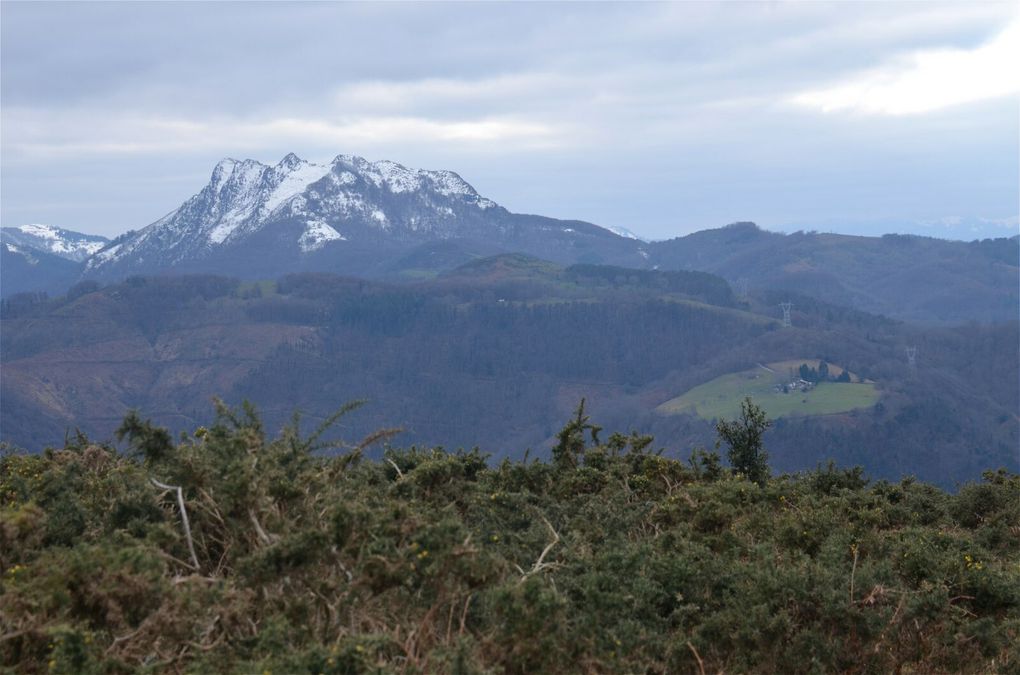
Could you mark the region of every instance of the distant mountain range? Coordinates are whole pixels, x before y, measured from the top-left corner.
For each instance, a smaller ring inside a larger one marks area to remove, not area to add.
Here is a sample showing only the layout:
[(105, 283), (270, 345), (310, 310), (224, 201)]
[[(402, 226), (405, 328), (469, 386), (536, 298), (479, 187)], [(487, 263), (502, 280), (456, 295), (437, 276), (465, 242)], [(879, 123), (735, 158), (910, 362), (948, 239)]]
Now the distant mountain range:
[(150, 225), (112, 240), (41, 225), (1, 228), (3, 267), (0, 281), (4, 298), (23, 291), (63, 292), (72, 283), (87, 278), (111, 283), (133, 275), (216, 273), (247, 279), (266, 279), (297, 272), (326, 272), (377, 279), (410, 280), (430, 278), (471, 261), (504, 253), (523, 253), (561, 264), (608, 264), (639, 269), (708, 271), (727, 279), (738, 290), (783, 290), (902, 319), (934, 323), (1015, 319), (1020, 298), (1020, 237), (966, 243), (911, 236), (866, 237), (811, 233), (780, 234), (763, 231), (751, 223), (741, 223), (661, 242), (644, 242), (625, 230), (613, 230), (588, 223), (512, 213), (481, 194), (455, 172), (411, 169), (390, 161), (371, 162), (357, 156), (339, 155), (329, 164), (314, 164), (290, 154), (272, 167), (254, 160), (223, 159), (213, 170), (208, 184), (178, 208)]

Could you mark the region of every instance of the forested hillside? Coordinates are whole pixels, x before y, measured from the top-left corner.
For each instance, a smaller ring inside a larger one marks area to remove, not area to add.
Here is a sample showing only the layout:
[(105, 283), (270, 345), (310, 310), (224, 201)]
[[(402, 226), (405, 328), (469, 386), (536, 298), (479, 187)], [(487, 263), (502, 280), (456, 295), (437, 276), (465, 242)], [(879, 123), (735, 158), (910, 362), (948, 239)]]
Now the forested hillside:
[[(874, 381), (881, 398), (872, 408), (819, 417), (782, 417), (770, 432), (776, 466), (784, 470), (808, 469), (828, 459), (863, 466), (873, 475), (896, 479), (908, 473), (948, 486), (1000, 465), (1017, 471), (1017, 323), (922, 329), (803, 296), (761, 293), (738, 299), (724, 281), (706, 273), (642, 271), (596, 266), (561, 267), (516, 254), (474, 262), (436, 279), (411, 285), (392, 285), (325, 275), (298, 275), (261, 283), (197, 276), (141, 278), (106, 287), (85, 281), (57, 300), (25, 295), (3, 302), (3, 440), (28, 449), (60, 444), (76, 427), (96, 438), (108, 440), (126, 408), (135, 408), (177, 431), (207, 423), (210, 398), (259, 401), (270, 429), (280, 429), (294, 409), (321, 420), (340, 402), (363, 397), (371, 401), (351, 431), (362, 434), (382, 425), (402, 427), (401, 443), (480, 448), (497, 456), (519, 457), (527, 447), (544, 456), (561, 421), (580, 397), (588, 397), (593, 411), (615, 428), (640, 428), (656, 434), (676, 457), (713, 440), (711, 422), (687, 415), (664, 417), (654, 411), (661, 404), (720, 375), (783, 359), (823, 359)], [(793, 301), (793, 328), (782, 328), (778, 302)], [(908, 366), (905, 347), (917, 347), (916, 367)]]
[[(382, 431), (358, 443), (335, 442), (331, 429), (294, 423), (272, 439), (253, 410), (219, 409), (215, 422), (173, 441), (167, 432), (131, 414), (117, 432), (130, 449), (126, 456), (79, 434), (58, 450), (0, 457), (0, 664), (19, 672), (510, 673), (918, 672), (1007, 673), (1020, 669), (1020, 476), (995, 471), (951, 495), (914, 480), (868, 482), (859, 469), (822, 468), (808, 473), (770, 477), (760, 446), (742, 446), (751, 427), (736, 420), (728, 429), (729, 457), (754, 472), (755, 482), (722, 466), (716, 452), (696, 452), (686, 461), (662, 457), (651, 437), (602, 433), (580, 409), (559, 432), (550, 460), (489, 462), (483, 453), (387, 448), (378, 462), (365, 459), (366, 449), (389, 435)], [(339, 419), (341, 429), (362, 411)]]
[(716, 274), (752, 289), (780, 290), (813, 296), (838, 305), (852, 306), (899, 319), (934, 324), (950, 324), (968, 321), (999, 321), (1016, 319), (1020, 297), (1020, 236), (964, 242), (898, 234), (871, 237), (799, 231), (788, 235), (762, 230), (752, 223), (736, 223), (725, 227), (703, 231), (650, 245), (650, 262), (664, 269), (700, 270)]

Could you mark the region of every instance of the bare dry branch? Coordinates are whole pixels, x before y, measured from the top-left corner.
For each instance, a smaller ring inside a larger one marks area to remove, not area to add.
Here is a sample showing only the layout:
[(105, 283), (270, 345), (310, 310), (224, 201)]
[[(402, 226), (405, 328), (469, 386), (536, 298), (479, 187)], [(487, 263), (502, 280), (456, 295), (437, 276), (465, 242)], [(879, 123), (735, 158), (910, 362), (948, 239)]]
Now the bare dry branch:
[(186, 539), (194, 571), (200, 571), (200, 565), (195, 550), (188, 516), (183, 497), (183, 491), (181, 487), (168, 485), (159, 481), (154, 478), (150, 478), (151, 483), (160, 489), (174, 491), (176, 492), (177, 500), (181, 515), (183, 529)]
[(553, 527), (545, 517), (541, 516), (542, 520), (549, 530), (553, 537), (553, 539), (543, 550), (531, 569), (525, 573), (518, 565), (518, 569), (522, 571), (522, 576), (520, 580), (522, 583), (530, 576), (556, 564), (554, 563), (545, 563), (544, 559), (556, 544), (560, 542), (560, 537)]
[(249, 516), (255, 528), (257, 534), (260, 541), (267, 545), (271, 545), (274, 542), (274, 538), (269, 535), (262, 527), (253, 509), (249, 509)]
[(695, 657), (697, 661), (699, 670), (699, 675), (705, 675), (704, 663), (698, 651), (692, 642), (688, 641), (687, 645)]
[(390, 458), (386, 458), (386, 461), (394, 468), (398, 475), (398, 480), (404, 479), (404, 474), (396, 463)]

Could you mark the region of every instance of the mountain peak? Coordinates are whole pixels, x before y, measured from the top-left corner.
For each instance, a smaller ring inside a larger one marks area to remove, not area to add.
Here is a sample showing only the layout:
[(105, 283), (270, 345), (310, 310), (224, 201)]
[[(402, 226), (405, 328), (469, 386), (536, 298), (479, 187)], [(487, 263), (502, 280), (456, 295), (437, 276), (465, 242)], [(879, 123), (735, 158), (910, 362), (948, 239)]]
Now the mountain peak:
[(299, 157), (294, 153), (290, 151), (277, 165), (277, 167), (281, 167), (289, 169), (293, 169), (307, 162)]
[(88, 264), (90, 271), (116, 267), (176, 267), (217, 256), (216, 250), (232, 250), (258, 240), (261, 247), (276, 247), (271, 256), (290, 254), (302, 255), (347, 241), (386, 239), (417, 241), (465, 236), (489, 237), (504, 212), (493, 202), (483, 198), (455, 172), (414, 169), (390, 160), (371, 161), (356, 155), (338, 154), (330, 164), (315, 164), (290, 152), (273, 166), (251, 159), (224, 158), (217, 163), (207, 185), (175, 211), (97, 255)]
[(342, 259), (347, 266), (370, 264), (382, 269), (386, 262), (362, 260), (365, 250), (402, 252), (443, 241), (466, 241), (488, 253), (507, 247), (528, 247), (528, 251), (559, 249), (588, 252), (619, 238), (596, 225), (557, 227), (554, 222), (536, 217), (518, 217), (481, 195), (455, 171), (411, 168), (391, 160), (371, 161), (357, 155), (339, 154), (328, 164), (310, 162), (291, 152), (274, 164), (228, 157), (218, 161), (206, 186), (165, 217), (108, 245), (87, 261), (87, 273), (107, 278), (140, 271), (204, 269), (231, 270), (246, 276), (313, 266), (332, 266)]

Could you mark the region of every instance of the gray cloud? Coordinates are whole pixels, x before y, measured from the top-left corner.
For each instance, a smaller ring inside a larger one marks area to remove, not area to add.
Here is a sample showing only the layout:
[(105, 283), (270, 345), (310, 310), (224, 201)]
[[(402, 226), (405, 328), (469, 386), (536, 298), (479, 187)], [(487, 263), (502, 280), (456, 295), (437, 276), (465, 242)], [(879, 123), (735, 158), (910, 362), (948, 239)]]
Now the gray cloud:
[(421, 166), (457, 169), (482, 192), (510, 208), (628, 227), (646, 236), (664, 237), (741, 218), (767, 225), (869, 228), (875, 223), (903, 223), (902, 231), (951, 216), (998, 221), (1017, 215), (1017, 95), (982, 98), (903, 119), (824, 113), (792, 102), (805, 92), (826, 91), (931, 50), (978, 50), (1017, 17), (1011, 3), (964, 3), (376, 4), (2, 3), (2, 11), (2, 181), (4, 225), (37, 220), (109, 235), (153, 221), (202, 186), (216, 160), (227, 155), (273, 160), (292, 150), (316, 160), (347, 151)]

